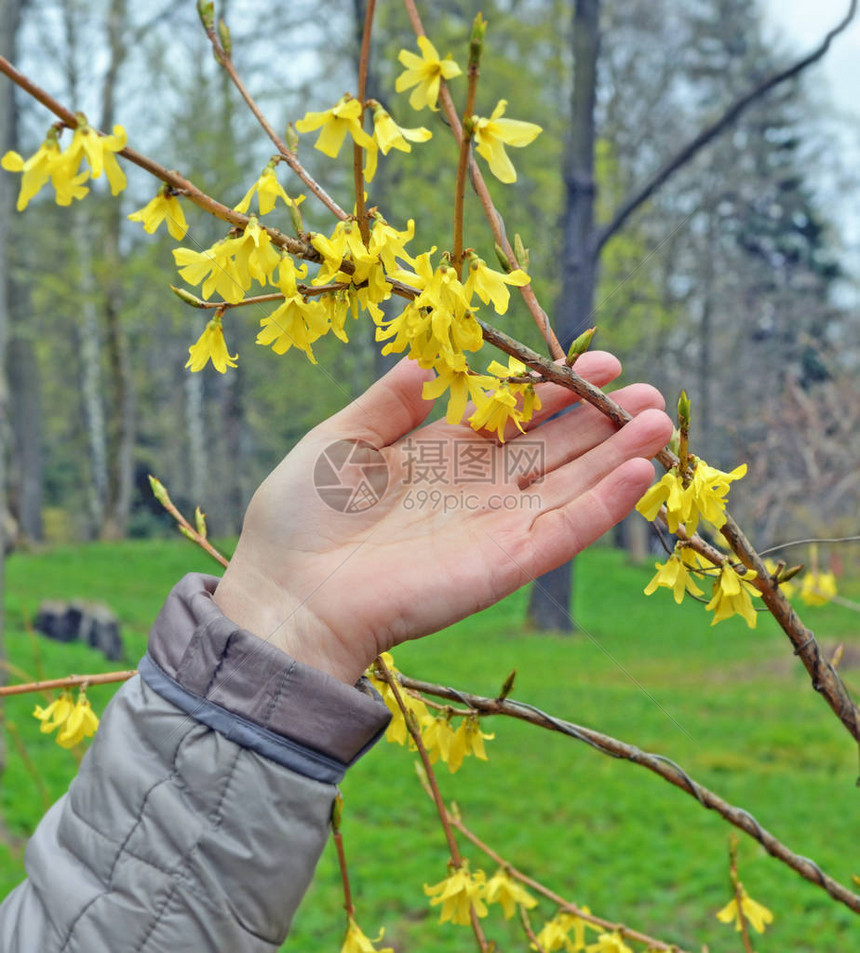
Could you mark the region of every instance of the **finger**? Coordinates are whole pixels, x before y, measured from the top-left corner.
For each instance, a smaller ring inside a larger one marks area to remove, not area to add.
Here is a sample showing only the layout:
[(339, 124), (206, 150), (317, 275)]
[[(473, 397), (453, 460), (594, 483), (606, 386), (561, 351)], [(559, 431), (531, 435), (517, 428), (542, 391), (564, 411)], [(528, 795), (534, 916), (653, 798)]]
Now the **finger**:
[[(547, 421), (538, 429), (532, 432), (534, 436), (540, 436), (544, 448), (542, 457), (543, 474), (534, 474), (535, 479), (550, 472), (587, 452), (610, 437), (619, 430), (618, 426), (598, 409), (590, 405), (584, 404), (561, 417)], [(612, 393), (613, 400), (633, 417), (649, 409), (663, 410), (665, 406), (664, 398), (656, 388), (646, 384), (633, 384)]]
[[(505, 427), (505, 441), (514, 439), (524, 431), (528, 432), (563, 409), (572, 405), (579, 401), (580, 397), (570, 389), (551, 382), (547, 382), (536, 385), (535, 390), (541, 402), (541, 408), (529, 422), (525, 423), (522, 430), (510, 420)], [(615, 380), (621, 372), (622, 368), (620, 361), (612, 354), (603, 350), (585, 353), (577, 362), (576, 371), (583, 378), (598, 387), (603, 387)], [(474, 410), (474, 405), (470, 402), (464, 415), (465, 422)], [(480, 431), (482, 435), (492, 440), (496, 440), (494, 432)]]
[(362, 395), (324, 424), (328, 435), (366, 440), (378, 449), (390, 445), (422, 423), (432, 408), (433, 402), (422, 398), (423, 383), (432, 377), (431, 371), (420, 368), (416, 361), (404, 358), (390, 371), (377, 381)]
[(531, 527), (528, 552), (529, 559), (524, 567), (535, 577), (553, 569), (572, 558), (623, 519), (632, 509), (647, 489), (654, 476), (654, 468), (649, 460), (635, 457), (625, 461), (610, 471), (584, 493), (537, 517)]
[(584, 454), (549, 473), (539, 485), (542, 509), (562, 507), (580, 495), (589, 491), (615, 469), (636, 456), (648, 459), (658, 452), (670, 439), (673, 428), (672, 422), (667, 415), (657, 409), (649, 409), (642, 412), (622, 428)]

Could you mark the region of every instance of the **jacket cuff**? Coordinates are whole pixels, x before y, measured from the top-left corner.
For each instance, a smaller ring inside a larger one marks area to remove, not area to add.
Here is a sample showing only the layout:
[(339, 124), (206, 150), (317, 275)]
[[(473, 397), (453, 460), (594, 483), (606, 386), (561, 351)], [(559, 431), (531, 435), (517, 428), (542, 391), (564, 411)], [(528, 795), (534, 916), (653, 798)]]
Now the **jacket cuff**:
[(321, 671), (296, 660), (260, 638), (240, 628), (223, 615), (212, 598), (219, 578), (194, 573), (186, 575), (171, 591), (150, 633), (147, 656), (141, 661), (140, 674), (150, 687), (199, 721), (259, 753), (318, 780), (337, 783), (347, 767), (378, 740), (391, 716), (377, 692), (362, 678), (354, 688)]

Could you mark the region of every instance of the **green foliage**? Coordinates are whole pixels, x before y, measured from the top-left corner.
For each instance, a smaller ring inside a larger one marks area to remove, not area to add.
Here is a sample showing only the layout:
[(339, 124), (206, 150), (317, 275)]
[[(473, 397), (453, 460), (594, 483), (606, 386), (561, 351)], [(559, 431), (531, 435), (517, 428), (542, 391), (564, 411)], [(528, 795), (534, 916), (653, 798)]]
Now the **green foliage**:
[[(619, 552), (593, 549), (579, 557), (576, 617), (587, 633), (576, 639), (522, 634), (523, 593), (434, 637), (396, 649), (397, 665), (409, 674), (493, 696), (513, 667), (518, 671), (513, 697), (675, 759), (696, 779), (750, 812), (777, 837), (845, 883), (856, 870), (850, 848), (860, 837), (855, 807), (856, 753), (771, 620), (763, 615), (754, 633), (736, 619), (711, 628), (700, 605), (668, 606), (670, 594), (640, 595), (651, 569), (628, 567)], [(438, 772), (444, 798), (458, 802), (468, 825), (515, 864), (574, 901), (689, 948), (729, 949), (735, 937), (712, 916), (728, 899), (727, 850), (729, 827), (686, 795), (628, 762), (616, 762), (561, 736), (502, 718), (483, 723), (497, 738), (487, 743), (489, 763), (468, 759), (456, 776)], [(444, 877), (447, 851), (430, 802), (415, 780), (412, 754), (382, 741), (345, 779), (343, 832), (360, 922), (369, 934), (386, 925), (386, 939), (398, 948), (459, 952), (471, 943), (465, 928), (438, 925), (421, 888)], [(33, 642), (25, 627), (42, 599), (80, 597), (106, 600), (121, 617), (132, 666), (144, 647), (146, 630), (173, 582), (186, 570), (212, 571), (209, 557), (181, 541), (150, 541), (15, 555), (9, 563), (7, 646), (12, 663), (33, 669)], [(776, 923), (755, 945), (759, 953), (847, 948), (854, 915), (742, 838), (740, 874), (751, 895), (775, 910)], [(285, 949), (338, 949), (343, 930), (342, 895), (334, 850), (327, 849)], [(70, 754), (39, 733), (30, 698), (9, 698), (5, 707), (42, 771), (52, 801), (62, 793), (76, 768)], [(0, 796), (0, 815), (8, 832), (20, 839), (31, 832), (41, 813), (39, 791), (12, 749)], [(44, 673), (106, 670), (111, 666), (87, 648), (38, 640)], [(855, 616), (843, 607), (808, 610), (828, 648), (845, 640), (848, 660), (860, 650)], [(0, 888), (7, 892), (23, 875), (21, 853), (0, 847)], [(516, 930), (493, 919), (488, 933), (508, 949)], [(89, 690), (96, 710), (101, 711), (114, 689), (108, 685)], [(858, 580), (843, 585), (847, 597), (858, 598)], [(492, 867), (470, 848), (472, 866)], [(856, 687), (856, 668), (844, 673)]]

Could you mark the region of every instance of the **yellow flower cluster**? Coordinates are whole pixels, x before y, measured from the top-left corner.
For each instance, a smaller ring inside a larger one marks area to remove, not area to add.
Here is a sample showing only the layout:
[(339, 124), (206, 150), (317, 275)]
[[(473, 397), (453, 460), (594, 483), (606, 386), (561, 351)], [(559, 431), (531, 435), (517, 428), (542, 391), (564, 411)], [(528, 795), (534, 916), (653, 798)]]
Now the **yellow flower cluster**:
[[(466, 716), (456, 729), (452, 726), (450, 717), (432, 715), (423, 700), (400, 688), (400, 697), (420, 732), (422, 741), (432, 763), (442, 760), (453, 774), (461, 767), (466, 756), (473, 755), (482, 760), (487, 760), (484, 741), (493, 739), (495, 735), (482, 733), (477, 716)], [(410, 746), (414, 751), (414, 745), (404, 717), (393, 691), (387, 681), (378, 677), (371, 667), (367, 674), (370, 681), (379, 692), (392, 715), (392, 719), (386, 731), (386, 739), (390, 742)], [(386, 652), (381, 657), (389, 671), (396, 676), (398, 672), (391, 655)]]
[[(536, 937), (537, 945), (547, 953), (563, 949), (568, 953), (623, 953), (632, 953), (631, 948), (625, 943), (619, 931), (601, 932), (603, 928), (594, 925), (573, 913), (560, 911), (554, 918), (546, 923)], [(586, 929), (599, 933), (596, 942), (588, 944), (586, 940)], [(587, 907), (582, 907), (583, 913), (591, 913)], [(538, 949), (536, 945), (532, 943), (531, 949)]]
[[(741, 897), (740, 908), (746, 921), (760, 934), (764, 932), (767, 925), (773, 922), (774, 918), (772, 912), (761, 904), (749, 897), (744, 887), (740, 886)], [(741, 930), (741, 920), (737, 898), (735, 897), (715, 915), (722, 923), (734, 923), (736, 932)]]
[(92, 737), (98, 728), (99, 720), (92, 710), (84, 689), (80, 689), (77, 700), (73, 702), (71, 692), (63, 691), (59, 697), (45, 708), (37, 705), (32, 715), (41, 722), (41, 731), (46, 734), (59, 729), (56, 740), (59, 745), (65, 748), (72, 748), (86, 737)]
[(676, 467), (669, 471), (653, 486), (645, 494), (635, 507), (646, 519), (653, 521), (665, 503), (667, 514), (667, 524), (670, 532), (676, 533), (679, 526), (683, 526), (687, 534), (695, 533), (701, 516), (719, 530), (726, 522), (725, 505), (730, 483), (743, 477), (747, 471), (746, 463), (727, 473), (710, 466), (702, 460), (691, 456), (692, 476), (686, 486)]
[[(21, 212), (49, 180), (54, 188), (57, 205), (67, 206), (75, 199), (81, 199), (90, 191), (84, 184), (90, 177), (96, 179), (105, 173), (114, 196), (126, 187), (126, 178), (114, 154), (125, 148), (127, 139), (124, 129), (120, 125), (115, 126), (112, 135), (103, 136), (90, 126), (83, 114), (77, 114), (77, 125), (70, 144), (64, 151), (60, 148), (58, 130), (52, 126), (38, 151), (25, 160), (19, 153), (9, 150), (0, 161), (0, 166), (7, 171), (23, 173), (16, 208)], [(81, 162), (86, 162), (88, 168), (80, 170)]]
[(519, 906), (531, 909), (537, 905), (537, 900), (502, 868), (488, 881), (484, 872), (479, 869), (472, 875), (468, 862), (464, 860), (461, 866), (452, 870), (447, 878), (432, 886), (424, 884), (425, 895), (432, 897), (430, 905), (442, 905), (439, 923), (449, 922), (468, 926), (471, 922), (471, 912), (473, 908), (478, 917), (487, 917), (489, 905), (496, 903), (501, 905), (506, 919), (512, 918)]
[(800, 590), (800, 599), (809, 606), (821, 606), (829, 602), (837, 593), (837, 585), (834, 573), (812, 570), (805, 573), (802, 580)]

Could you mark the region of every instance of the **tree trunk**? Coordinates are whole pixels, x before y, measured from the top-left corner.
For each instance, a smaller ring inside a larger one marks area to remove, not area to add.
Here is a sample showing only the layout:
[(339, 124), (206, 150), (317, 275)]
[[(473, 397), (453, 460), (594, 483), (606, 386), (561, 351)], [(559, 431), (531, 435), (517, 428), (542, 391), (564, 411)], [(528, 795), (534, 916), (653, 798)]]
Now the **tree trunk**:
[[(563, 160), (563, 175), (566, 193), (565, 207), (562, 216), (563, 265), (561, 294), (556, 304), (554, 324), (563, 347), (567, 349), (575, 337), (591, 325), (597, 270), (594, 212), (596, 189), (594, 174), (595, 129), (594, 118), (599, 47), (599, 0), (577, 0), (573, 16), (574, 83), (571, 95), (570, 124)], [(566, 563), (542, 577), (532, 587), (527, 615), (527, 626), (540, 630), (574, 631), (576, 627), (570, 611), (574, 573), (572, 563)]]

